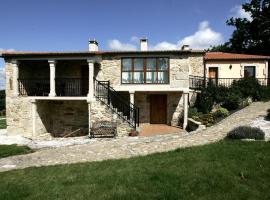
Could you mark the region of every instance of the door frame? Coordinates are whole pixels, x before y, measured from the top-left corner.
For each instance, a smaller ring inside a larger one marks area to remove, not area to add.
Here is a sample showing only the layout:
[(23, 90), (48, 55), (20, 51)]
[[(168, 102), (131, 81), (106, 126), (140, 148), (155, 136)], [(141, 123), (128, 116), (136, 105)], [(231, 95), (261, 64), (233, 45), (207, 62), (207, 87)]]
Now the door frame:
[(219, 67), (217, 66), (209, 66), (208, 68), (207, 77), (210, 78), (209, 76), (210, 68), (215, 68), (217, 71), (217, 75), (216, 79), (220, 78), (219, 77)]
[[(150, 104), (149, 107), (150, 105), (149, 114), (149, 118), (150, 118), (149, 120), (150, 124), (167, 124), (167, 109), (168, 95), (166, 94), (158, 94), (152, 93), (154, 94), (149, 94), (149, 100)], [(165, 96), (165, 114), (164, 119), (165, 119), (164, 121), (166, 122), (162, 123), (153, 123), (151, 119), (152, 108), (151, 103), (151, 96), (156, 96), (154, 95), (159, 96), (157, 95), (164, 96)]]

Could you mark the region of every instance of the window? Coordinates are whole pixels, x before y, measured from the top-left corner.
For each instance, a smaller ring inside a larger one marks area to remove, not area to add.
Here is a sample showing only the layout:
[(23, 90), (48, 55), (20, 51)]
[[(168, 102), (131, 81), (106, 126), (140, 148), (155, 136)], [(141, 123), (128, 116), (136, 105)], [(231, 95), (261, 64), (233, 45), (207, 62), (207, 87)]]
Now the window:
[(254, 77), (255, 79), (255, 66), (245, 66), (244, 69), (244, 78), (250, 77)]
[(169, 59), (167, 58), (123, 58), (122, 61), (122, 83), (145, 84), (145, 83), (150, 84), (168, 84), (169, 82)]

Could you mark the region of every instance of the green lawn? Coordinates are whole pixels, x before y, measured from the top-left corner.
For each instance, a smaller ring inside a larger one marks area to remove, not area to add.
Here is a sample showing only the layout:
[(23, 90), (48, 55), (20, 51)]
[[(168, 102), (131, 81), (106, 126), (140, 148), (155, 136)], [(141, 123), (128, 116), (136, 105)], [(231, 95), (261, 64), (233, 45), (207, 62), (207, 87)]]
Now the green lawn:
[(79, 164), (46, 167), (34, 168), (0, 173), (1, 178), (0, 185), (0, 199), (109, 199), (214, 199), (270, 199), (270, 143), (258, 141), (254, 142), (232, 141), (225, 140), (221, 142), (204, 146), (182, 149), (166, 153), (155, 154), (148, 156), (128, 159)]
[(0, 117), (0, 129), (5, 129), (6, 127), (6, 119), (2, 119), (2, 117)]
[(29, 147), (25, 146), (9, 145), (0, 145), (0, 158), (7, 157), (9, 156), (22, 154), (31, 153), (32, 151)]

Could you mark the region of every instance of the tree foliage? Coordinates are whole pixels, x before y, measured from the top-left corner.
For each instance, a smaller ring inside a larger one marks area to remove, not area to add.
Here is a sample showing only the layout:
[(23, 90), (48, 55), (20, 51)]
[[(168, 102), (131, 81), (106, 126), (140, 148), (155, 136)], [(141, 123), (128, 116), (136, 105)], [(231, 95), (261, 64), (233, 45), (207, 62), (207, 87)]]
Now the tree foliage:
[(212, 47), (210, 51), (219, 51), (239, 53), (245, 53), (266, 55), (270, 55), (270, 49), (269, 51), (270, 43), (270, 0), (252, 0), (248, 3), (243, 3), (242, 7), (244, 11), (250, 14), (251, 18), (250, 20), (246, 18), (231, 18), (227, 21), (227, 25), (236, 27), (229, 41), (221, 45)]

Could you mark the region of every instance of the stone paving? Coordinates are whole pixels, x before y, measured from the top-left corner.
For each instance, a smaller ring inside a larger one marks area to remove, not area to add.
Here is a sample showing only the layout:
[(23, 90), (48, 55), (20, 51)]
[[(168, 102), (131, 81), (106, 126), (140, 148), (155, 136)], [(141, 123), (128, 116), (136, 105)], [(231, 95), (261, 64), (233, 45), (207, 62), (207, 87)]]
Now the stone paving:
[(236, 127), (242, 125), (250, 125), (256, 118), (266, 115), (267, 108), (270, 108), (270, 102), (255, 102), (249, 106), (231, 115), (217, 124), (202, 131), (190, 133), (172, 134), (149, 137), (131, 137), (112, 139), (95, 139), (86, 144), (39, 150), (32, 154), (22, 155), (0, 159), (0, 171), (5, 171), (35, 166), (42, 166), (71, 163), (95, 161), (99, 161), (109, 159), (114, 159), (127, 158), (135, 156), (145, 155), (157, 152), (164, 152), (180, 148), (208, 144), (222, 139), (226, 136), (227, 132)]

